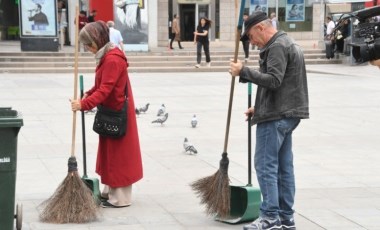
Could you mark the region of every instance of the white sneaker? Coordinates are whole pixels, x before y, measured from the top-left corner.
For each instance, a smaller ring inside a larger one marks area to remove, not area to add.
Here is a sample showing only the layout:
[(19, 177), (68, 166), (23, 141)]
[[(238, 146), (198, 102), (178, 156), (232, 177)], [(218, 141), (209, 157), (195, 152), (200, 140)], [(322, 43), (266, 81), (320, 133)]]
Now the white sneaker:
[(245, 58), (245, 62), (248, 62), (249, 60), (249, 58)]
[(208, 62), (207, 65), (207, 67), (211, 67), (211, 62)]
[(193, 67), (197, 68), (200, 68), (200, 64), (197, 64)]

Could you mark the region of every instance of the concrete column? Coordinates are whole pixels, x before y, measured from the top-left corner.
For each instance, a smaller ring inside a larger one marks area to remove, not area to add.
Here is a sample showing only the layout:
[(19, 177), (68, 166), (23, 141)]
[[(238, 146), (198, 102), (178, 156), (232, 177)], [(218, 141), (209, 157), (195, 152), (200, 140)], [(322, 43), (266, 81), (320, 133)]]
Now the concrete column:
[(233, 41), (235, 40), (235, 36), (236, 26), (237, 20), (235, 14), (235, 0), (220, 0), (220, 41)]
[(157, 9), (156, 7), (157, 13), (157, 46), (160, 47), (164, 47), (168, 46), (168, 19), (168, 0), (150, 0), (153, 1), (157, 1)]
[(158, 37), (157, 39), (158, 33), (158, 19), (157, 21), (158, 15), (158, 4), (157, 0), (148, 0), (148, 5), (147, 3), (148, 11), (148, 45), (149, 49), (154, 48), (156, 48), (158, 44)]
[(76, 6), (80, 7), (79, 6), (79, 3), (75, 1), (70, 1), (67, 7), (68, 7), (68, 18), (67, 22), (69, 26), (69, 34), (71, 45), (72, 46), (74, 47), (75, 45), (75, 26), (74, 22), (75, 20)]

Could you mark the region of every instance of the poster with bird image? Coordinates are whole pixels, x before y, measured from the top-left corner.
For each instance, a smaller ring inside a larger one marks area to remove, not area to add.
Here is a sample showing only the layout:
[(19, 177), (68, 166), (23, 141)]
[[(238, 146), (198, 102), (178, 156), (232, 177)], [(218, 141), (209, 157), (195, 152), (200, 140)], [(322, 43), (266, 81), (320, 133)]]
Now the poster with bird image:
[(148, 9), (147, 0), (114, 0), (114, 15), (115, 29), (119, 30), (122, 36), (125, 50), (130, 51), (148, 51)]

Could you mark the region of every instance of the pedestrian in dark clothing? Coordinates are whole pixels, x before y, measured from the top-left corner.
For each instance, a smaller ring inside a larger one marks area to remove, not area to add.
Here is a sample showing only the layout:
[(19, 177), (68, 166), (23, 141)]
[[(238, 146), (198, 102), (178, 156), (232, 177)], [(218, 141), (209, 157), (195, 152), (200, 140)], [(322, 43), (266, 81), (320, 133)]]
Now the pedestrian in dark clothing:
[(205, 53), (207, 66), (211, 68), (211, 63), (209, 47), (209, 40), (208, 33), (211, 26), (211, 20), (210, 20), (205, 17), (201, 17), (198, 24), (197, 29), (194, 33), (194, 43), (197, 44), (197, 63), (195, 66), (196, 68), (200, 68), (201, 58), (201, 52), (203, 46), (203, 48)]
[(246, 111), (246, 115), (252, 115), (253, 124), (257, 124), (256, 131), (256, 146), (254, 160), (255, 169), (263, 200), (261, 204), (259, 218), (250, 224), (245, 226), (243, 230), (267, 230), (296, 229), (293, 209), (295, 193), (295, 181), (293, 161), (292, 134), (302, 119), (309, 118), (309, 111), (307, 77), (304, 56), (301, 48), (284, 32), (276, 30), (264, 12), (254, 12), (245, 23), (246, 31), (242, 39), (249, 39), (251, 43), (257, 45), (260, 50), (259, 70), (247, 67), (240, 61), (230, 63), (230, 72), (232, 76), (238, 76), (241, 83), (251, 82), (257, 85), (255, 105)]
[[(74, 22), (78, 27), (78, 31), (80, 32), (85, 25), (89, 23), (88, 20), (87, 15), (86, 17), (86, 13), (85, 11), (81, 11), (79, 12), (78, 21), (79, 21), (78, 24), (75, 20)], [(82, 43), (78, 42), (78, 51), (80, 51), (81, 44)], [(83, 50), (86, 51), (87, 51), (85, 46), (83, 46)]]
[[(247, 62), (249, 59), (249, 47), (250, 43), (249, 40), (242, 40), (242, 44), (245, 56), (245, 61)], [(243, 18), (244, 23), (247, 19), (249, 15), (247, 14), (249, 13), (244, 13)], [(245, 32), (245, 28), (243, 23), (243, 27), (242, 32), (243, 33)]]
[(96, 10), (92, 10), (89, 16), (88, 17), (88, 22), (95, 22), (95, 17), (97, 13), (97, 11)]
[(336, 36), (336, 40), (337, 52), (343, 53), (344, 47), (344, 43), (345, 39), (349, 36), (349, 28), (350, 24), (348, 19), (343, 21), (338, 25), (340, 27), (339, 30), (336, 31), (337, 35)]

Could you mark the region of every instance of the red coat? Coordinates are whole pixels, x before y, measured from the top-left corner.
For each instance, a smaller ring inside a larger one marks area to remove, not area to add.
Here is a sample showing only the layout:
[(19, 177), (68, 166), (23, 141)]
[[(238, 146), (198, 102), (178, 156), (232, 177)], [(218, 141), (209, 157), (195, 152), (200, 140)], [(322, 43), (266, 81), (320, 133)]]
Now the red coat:
[(99, 136), (99, 141), (96, 166), (96, 172), (100, 175), (102, 183), (114, 188), (128, 186), (136, 182), (143, 177), (140, 147), (136, 118), (134, 100), (127, 70), (128, 64), (126, 57), (119, 49), (115, 48), (104, 55), (100, 61), (96, 69), (95, 86), (85, 94), (89, 96), (81, 101), (82, 110), (89, 110), (100, 104), (112, 109), (119, 110), (122, 108), (124, 99), (125, 86), (127, 83), (128, 89), (127, 129), (125, 136), (118, 139), (107, 138)]

